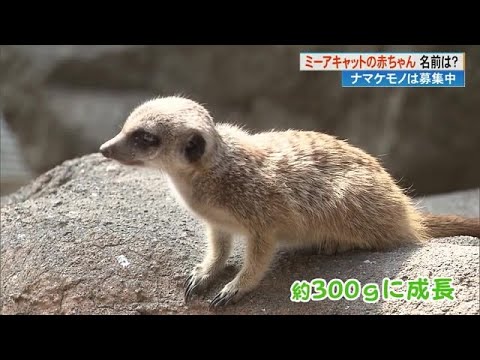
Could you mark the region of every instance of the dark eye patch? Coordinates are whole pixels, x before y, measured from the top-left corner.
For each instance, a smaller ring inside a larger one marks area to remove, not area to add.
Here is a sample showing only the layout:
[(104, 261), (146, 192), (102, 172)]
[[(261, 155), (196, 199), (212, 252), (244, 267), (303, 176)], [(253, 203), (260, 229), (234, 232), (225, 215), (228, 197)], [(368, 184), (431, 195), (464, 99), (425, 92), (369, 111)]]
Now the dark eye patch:
[(184, 149), (185, 155), (189, 162), (194, 162), (199, 160), (203, 155), (205, 151), (206, 142), (202, 135), (198, 134), (193, 134), (189, 139), (186, 144)]
[(151, 147), (155, 147), (159, 145), (160, 143), (160, 139), (155, 135), (151, 133), (141, 129), (134, 131), (131, 136), (134, 146), (144, 149)]

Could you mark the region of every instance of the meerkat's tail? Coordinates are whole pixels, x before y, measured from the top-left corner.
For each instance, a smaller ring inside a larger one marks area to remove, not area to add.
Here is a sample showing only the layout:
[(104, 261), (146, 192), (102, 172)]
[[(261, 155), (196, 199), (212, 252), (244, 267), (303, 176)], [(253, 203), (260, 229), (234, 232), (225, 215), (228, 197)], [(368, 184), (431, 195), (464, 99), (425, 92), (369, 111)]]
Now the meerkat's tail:
[(440, 237), (458, 236), (459, 235), (472, 236), (480, 238), (480, 218), (468, 218), (457, 216), (445, 215), (423, 214), (423, 220), (424, 224), (427, 229), (428, 236), (433, 238)]

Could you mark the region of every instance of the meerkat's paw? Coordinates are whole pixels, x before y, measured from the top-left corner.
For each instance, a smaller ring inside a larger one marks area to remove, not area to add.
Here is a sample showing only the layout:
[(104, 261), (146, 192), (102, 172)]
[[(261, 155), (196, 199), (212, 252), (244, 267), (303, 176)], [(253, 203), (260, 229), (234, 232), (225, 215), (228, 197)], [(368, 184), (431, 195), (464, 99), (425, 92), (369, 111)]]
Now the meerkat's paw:
[(235, 279), (225, 285), (225, 286), (213, 299), (210, 304), (210, 308), (214, 308), (226, 305), (230, 303), (235, 303), (238, 301), (248, 292), (246, 288), (240, 287), (237, 280)]
[(213, 277), (210, 273), (205, 271), (201, 265), (197, 265), (187, 278), (184, 284), (185, 289), (184, 296), (185, 302), (188, 302), (192, 295), (197, 294), (204, 292), (209, 284)]

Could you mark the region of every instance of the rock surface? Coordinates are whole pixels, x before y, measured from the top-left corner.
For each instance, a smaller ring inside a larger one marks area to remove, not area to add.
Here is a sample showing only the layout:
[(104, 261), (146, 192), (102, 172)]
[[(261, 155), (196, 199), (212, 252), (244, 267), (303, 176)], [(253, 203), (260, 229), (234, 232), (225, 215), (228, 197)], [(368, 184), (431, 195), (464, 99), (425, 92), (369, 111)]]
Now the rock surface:
[[(234, 274), (241, 262), (241, 243), (238, 243), (223, 275), (207, 295), (206, 299), (197, 298), (186, 306), (183, 300), (183, 282), (187, 273), (202, 257), (204, 246), (202, 226), (178, 205), (159, 174), (149, 170), (127, 168), (94, 154), (66, 162), (39, 177), (32, 183), (6, 199), (1, 209), (1, 313), (6, 314), (320, 314), (479, 314), (479, 239), (470, 237), (457, 237), (432, 240), (422, 247), (407, 247), (387, 252), (355, 252), (334, 256), (313, 255), (303, 251), (279, 252), (270, 271), (259, 287), (236, 305), (215, 311), (208, 310), (208, 301)], [(320, 278), (328, 279), (339, 278), (345, 280), (356, 277), (362, 284), (369, 282), (380, 284), (383, 278), (411, 280), (421, 277), (452, 277), (457, 300), (419, 301), (393, 300), (367, 304), (360, 299), (298, 303), (290, 302), (290, 286), (296, 280)], [(439, 213), (449, 212), (479, 217), (479, 190), (462, 192), (421, 199), (420, 203), (426, 208)]]
[[(153, 96), (181, 93), (206, 104), (218, 121), (234, 121), (253, 129), (286, 128), (316, 129), (346, 138), (375, 155), (381, 155), (386, 166), (408, 187), (413, 183), (416, 191), (422, 194), (472, 188), (480, 184), (480, 167), (472, 165), (471, 156), (480, 152), (478, 112), (480, 108), (477, 95), (480, 91), (480, 70), (476, 65), (480, 60), (480, 46), (397, 46), (381, 45), (359, 46), (187, 46), (67, 45), (59, 46), (0, 46), (0, 106), (5, 107), (5, 116), (11, 127), (19, 133), (30, 164), (41, 173), (55, 164), (78, 155), (95, 151), (101, 143), (111, 137), (134, 106)], [(350, 89), (341, 87), (339, 73), (322, 73), (300, 72), (298, 63), (300, 51), (343, 51), (347, 52), (370, 51), (466, 51), (466, 88), (444, 88)]]

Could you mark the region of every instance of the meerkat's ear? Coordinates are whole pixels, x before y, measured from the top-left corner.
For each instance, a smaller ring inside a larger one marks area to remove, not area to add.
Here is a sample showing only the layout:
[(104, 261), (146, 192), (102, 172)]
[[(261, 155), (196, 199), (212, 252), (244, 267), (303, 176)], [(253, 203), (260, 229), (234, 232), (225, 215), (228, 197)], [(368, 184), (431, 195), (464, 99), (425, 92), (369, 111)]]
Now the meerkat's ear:
[(184, 148), (184, 152), (186, 159), (190, 162), (195, 162), (199, 160), (203, 155), (205, 151), (206, 142), (203, 136), (200, 133), (196, 132), (190, 136), (185, 144)]

